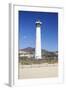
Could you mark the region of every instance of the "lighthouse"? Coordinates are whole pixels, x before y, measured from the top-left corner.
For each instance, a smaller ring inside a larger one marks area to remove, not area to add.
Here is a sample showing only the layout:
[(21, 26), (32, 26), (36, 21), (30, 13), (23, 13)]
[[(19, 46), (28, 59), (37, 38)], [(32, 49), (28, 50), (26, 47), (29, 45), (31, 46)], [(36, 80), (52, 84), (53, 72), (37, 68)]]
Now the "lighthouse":
[(41, 59), (42, 58), (41, 53), (41, 25), (43, 23), (39, 20), (37, 20), (35, 24), (36, 24), (36, 36), (35, 49), (35, 59)]

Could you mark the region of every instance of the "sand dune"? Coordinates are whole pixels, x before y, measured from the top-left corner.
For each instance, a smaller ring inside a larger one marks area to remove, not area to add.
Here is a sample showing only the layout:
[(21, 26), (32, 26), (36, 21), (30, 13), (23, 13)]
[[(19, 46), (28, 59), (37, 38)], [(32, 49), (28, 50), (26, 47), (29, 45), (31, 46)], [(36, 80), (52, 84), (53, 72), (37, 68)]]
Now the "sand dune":
[(39, 64), (33, 65), (35, 64), (31, 65), (20, 65), (19, 63), (19, 73), (18, 77), (19, 79), (23, 79), (36, 78), (44, 78), (53, 77), (57, 77), (58, 75), (58, 64), (50, 64), (44, 63), (46, 64), (42, 64), (38, 65)]

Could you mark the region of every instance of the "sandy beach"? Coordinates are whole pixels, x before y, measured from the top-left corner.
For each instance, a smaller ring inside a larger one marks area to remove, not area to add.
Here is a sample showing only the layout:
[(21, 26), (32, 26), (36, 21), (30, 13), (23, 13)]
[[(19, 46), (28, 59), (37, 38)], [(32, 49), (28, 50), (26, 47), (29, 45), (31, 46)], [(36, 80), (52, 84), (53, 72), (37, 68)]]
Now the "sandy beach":
[(56, 77), (58, 76), (58, 64), (57, 63), (53, 64), (49, 64), (46, 63), (42, 64), (39, 65), (37, 64), (35, 65), (36, 64), (30, 65), (20, 65), (19, 63), (18, 73), (19, 71), (18, 77), (19, 79), (23, 79), (36, 78), (43, 78)]

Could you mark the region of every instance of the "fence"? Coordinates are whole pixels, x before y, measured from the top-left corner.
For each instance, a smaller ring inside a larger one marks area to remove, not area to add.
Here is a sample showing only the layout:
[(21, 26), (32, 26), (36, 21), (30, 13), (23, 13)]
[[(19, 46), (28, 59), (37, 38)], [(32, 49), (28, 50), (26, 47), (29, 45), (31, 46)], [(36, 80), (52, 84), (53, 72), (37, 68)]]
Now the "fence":
[(45, 63), (43, 64), (37, 64), (25, 65), (19, 64), (20, 67), (25, 68), (37, 68), (44, 67), (48, 67), (51, 66), (49, 67), (53, 66), (54, 67), (58, 65), (58, 63), (51, 64)]

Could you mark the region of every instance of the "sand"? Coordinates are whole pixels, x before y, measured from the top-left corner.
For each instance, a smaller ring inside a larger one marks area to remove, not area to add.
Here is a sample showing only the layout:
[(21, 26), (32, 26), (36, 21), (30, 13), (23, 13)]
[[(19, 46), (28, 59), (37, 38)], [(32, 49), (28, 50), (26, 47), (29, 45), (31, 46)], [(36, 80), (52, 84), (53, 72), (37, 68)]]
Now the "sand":
[(37, 65), (39, 64), (33, 65), (35, 64), (31, 65), (20, 65), (19, 63), (19, 71), (18, 69), (19, 72), (18, 77), (19, 79), (23, 79), (36, 78), (43, 78), (56, 77), (58, 76), (58, 64), (57, 63), (55, 64), (49, 64), (45, 63), (43, 64)]

